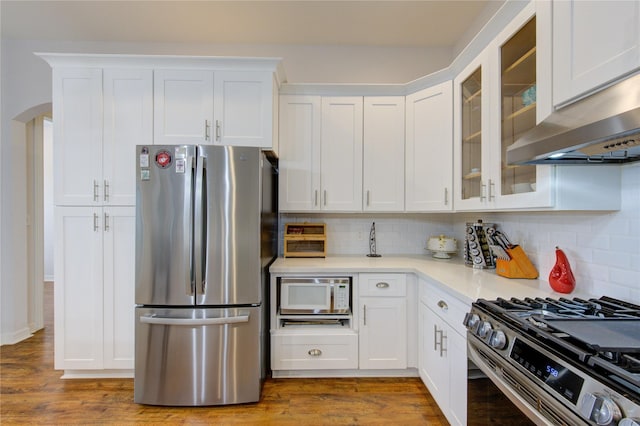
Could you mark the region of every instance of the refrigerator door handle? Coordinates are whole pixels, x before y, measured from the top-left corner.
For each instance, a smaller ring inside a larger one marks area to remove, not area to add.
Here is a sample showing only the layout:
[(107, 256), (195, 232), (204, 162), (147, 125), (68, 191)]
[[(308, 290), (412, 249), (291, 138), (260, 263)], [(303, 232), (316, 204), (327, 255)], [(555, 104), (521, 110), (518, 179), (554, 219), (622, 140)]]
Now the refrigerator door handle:
[(178, 318), (158, 317), (154, 315), (140, 316), (140, 322), (143, 323), (157, 325), (166, 325), (189, 326), (212, 325), (220, 325), (240, 323), (244, 323), (249, 322), (249, 315), (242, 315), (230, 317), (210, 318), (201, 318), (197, 319), (185, 318)]
[(192, 263), (194, 270), (194, 287), (191, 292), (201, 286), (203, 294), (204, 292), (204, 269), (203, 261), (205, 257), (205, 245), (203, 239), (205, 234), (204, 225), (204, 211), (206, 203), (205, 190), (205, 157), (200, 156), (198, 151), (196, 159), (194, 202), (195, 203), (194, 210), (193, 243), (194, 247), (194, 258)]

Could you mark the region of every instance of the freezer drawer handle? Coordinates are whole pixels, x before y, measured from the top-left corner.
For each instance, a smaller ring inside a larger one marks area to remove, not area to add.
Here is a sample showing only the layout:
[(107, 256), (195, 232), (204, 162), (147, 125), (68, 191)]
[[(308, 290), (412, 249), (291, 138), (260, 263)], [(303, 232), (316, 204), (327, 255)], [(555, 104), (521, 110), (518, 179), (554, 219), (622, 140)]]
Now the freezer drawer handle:
[(232, 317), (210, 318), (201, 319), (179, 318), (174, 318), (158, 317), (151, 315), (153, 316), (144, 316), (140, 317), (140, 322), (143, 323), (159, 325), (179, 325), (188, 326), (211, 325), (219, 325), (248, 322), (249, 320), (249, 315), (243, 315)]

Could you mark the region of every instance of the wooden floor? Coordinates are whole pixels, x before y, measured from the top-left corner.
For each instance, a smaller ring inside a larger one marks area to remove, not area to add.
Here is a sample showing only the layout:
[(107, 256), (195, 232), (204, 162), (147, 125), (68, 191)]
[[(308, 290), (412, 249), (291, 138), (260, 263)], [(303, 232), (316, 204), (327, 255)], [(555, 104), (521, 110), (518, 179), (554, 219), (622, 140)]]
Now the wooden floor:
[(281, 425), (369, 425), (382, 424), (405, 425), (447, 425), (447, 421), (418, 378), (272, 379), (265, 381), (261, 403), (219, 407), (175, 408), (144, 406), (133, 403), (133, 379), (67, 380), (60, 379), (61, 372), (53, 369), (53, 336), (52, 283), (45, 287), (45, 328), (26, 341), (0, 348), (0, 425), (20, 424), (63, 425), (80, 424), (183, 424), (250, 425), (254, 424)]

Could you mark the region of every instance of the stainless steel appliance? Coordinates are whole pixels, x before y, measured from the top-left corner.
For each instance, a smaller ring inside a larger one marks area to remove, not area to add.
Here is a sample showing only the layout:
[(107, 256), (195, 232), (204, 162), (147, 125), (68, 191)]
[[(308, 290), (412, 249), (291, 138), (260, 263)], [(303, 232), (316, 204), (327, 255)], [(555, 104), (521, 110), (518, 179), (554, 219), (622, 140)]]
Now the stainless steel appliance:
[(275, 170), (258, 148), (218, 146), (137, 146), (136, 265), (136, 324), (134, 401), (142, 404), (189, 406), (258, 402), (266, 369), (266, 341), (267, 335), (266, 300), (267, 268), (276, 256), (277, 218), (275, 208)]
[(280, 314), (323, 315), (349, 315), (351, 311), (351, 279), (346, 277), (319, 278), (280, 278), (278, 284), (279, 310)]
[(640, 161), (640, 72), (618, 83), (568, 106), (558, 109), (537, 126), (526, 133), (507, 149), (507, 164), (591, 164), (622, 163)]
[(528, 417), (538, 424), (565, 425), (607, 425), (638, 426), (640, 417), (640, 306), (607, 297), (598, 299), (517, 299), (477, 300), (464, 320), (468, 333), (468, 356)]

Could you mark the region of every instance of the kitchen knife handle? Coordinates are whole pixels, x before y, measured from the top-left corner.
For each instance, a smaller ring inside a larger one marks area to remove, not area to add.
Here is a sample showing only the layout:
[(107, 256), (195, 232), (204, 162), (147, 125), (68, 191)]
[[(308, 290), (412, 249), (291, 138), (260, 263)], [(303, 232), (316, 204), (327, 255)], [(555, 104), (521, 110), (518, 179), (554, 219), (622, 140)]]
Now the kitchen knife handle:
[(249, 321), (249, 315), (242, 315), (230, 317), (210, 318), (198, 318), (194, 319), (190, 318), (181, 318), (159, 317), (152, 315), (140, 316), (140, 322), (142, 323), (156, 325), (169, 325), (188, 326), (211, 325), (220, 325), (240, 323), (245, 323)]

